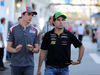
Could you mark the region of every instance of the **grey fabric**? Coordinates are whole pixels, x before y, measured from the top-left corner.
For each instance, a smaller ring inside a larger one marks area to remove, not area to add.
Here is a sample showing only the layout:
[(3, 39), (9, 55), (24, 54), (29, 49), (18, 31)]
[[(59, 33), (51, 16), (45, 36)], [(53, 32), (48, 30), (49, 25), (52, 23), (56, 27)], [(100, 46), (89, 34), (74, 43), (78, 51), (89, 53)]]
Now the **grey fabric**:
[(11, 56), (11, 66), (30, 66), (28, 65), (34, 66), (34, 57), (32, 52), (27, 49), (26, 45), (29, 44), (33, 46), (34, 48), (34, 44), (39, 44), (40, 42), (40, 37), (39, 30), (32, 26), (27, 27), (25, 31), (24, 29), (21, 25), (17, 25), (12, 27), (11, 26), (10, 33), (8, 38), (8, 42), (12, 42), (12, 47), (15, 48), (20, 44), (23, 45), (22, 49), (20, 49), (22, 50), (17, 53), (13, 53)]

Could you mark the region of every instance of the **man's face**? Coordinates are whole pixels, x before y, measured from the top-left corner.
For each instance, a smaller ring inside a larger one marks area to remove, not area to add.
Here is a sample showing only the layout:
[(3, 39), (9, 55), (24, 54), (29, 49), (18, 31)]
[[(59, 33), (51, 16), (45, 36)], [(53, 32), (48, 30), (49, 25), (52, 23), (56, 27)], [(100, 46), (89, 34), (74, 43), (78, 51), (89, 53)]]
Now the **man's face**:
[(30, 23), (32, 21), (33, 13), (31, 12), (32, 13), (27, 13), (27, 12), (23, 15), (22, 16), (24, 21), (28, 23)]
[(5, 19), (4, 24), (6, 24), (6, 20)]
[(22, 19), (21, 17), (18, 21), (19, 25), (20, 24)]
[(49, 21), (52, 25), (53, 22), (53, 17), (51, 17)]
[(55, 20), (54, 24), (56, 29), (57, 28), (60, 29), (64, 28), (65, 22), (65, 18), (63, 17), (59, 17)]

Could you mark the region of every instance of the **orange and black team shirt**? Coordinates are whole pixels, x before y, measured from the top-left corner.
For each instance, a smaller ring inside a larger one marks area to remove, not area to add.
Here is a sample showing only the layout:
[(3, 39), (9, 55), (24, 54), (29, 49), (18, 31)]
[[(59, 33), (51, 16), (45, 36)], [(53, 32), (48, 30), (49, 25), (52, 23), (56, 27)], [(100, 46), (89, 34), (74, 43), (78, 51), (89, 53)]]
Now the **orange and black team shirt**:
[(59, 67), (65, 67), (69, 65), (70, 65), (71, 61), (71, 58), (70, 60), (71, 56), (71, 44), (73, 44), (75, 48), (79, 47), (83, 44), (76, 38), (76, 36), (67, 30), (64, 29), (63, 33), (58, 36), (55, 32), (54, 34), (54, 29), (50, 31), (45, 34), (43, 40), (41, 47), (42, 50), (48, 50), (47, 61), (46, 60), (46, 65), (50, 66)]

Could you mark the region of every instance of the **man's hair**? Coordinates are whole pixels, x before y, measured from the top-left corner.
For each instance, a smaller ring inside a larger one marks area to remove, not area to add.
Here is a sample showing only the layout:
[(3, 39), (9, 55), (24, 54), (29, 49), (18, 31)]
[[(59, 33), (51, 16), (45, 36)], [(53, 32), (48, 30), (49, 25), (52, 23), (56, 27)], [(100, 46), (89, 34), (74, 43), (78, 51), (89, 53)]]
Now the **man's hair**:
[(2, 19), (1, 17), (1, 25), (5, 20), (4, 16)]
[(55, 23), (56, 18), (55, 17), (55, 13), (53, 16), (53, 20)]
[(20, 19), (22, 19), (22, 17), (18, 17), (18, 21)]
[(52, 16), (51, 17), (50, 15), (49, 20), (51, 20)]
[(24, 12), (23, 14), (24, 16), (26, 12)]
[(80, 23), (80, 26), (82, 26), (82, 23)]

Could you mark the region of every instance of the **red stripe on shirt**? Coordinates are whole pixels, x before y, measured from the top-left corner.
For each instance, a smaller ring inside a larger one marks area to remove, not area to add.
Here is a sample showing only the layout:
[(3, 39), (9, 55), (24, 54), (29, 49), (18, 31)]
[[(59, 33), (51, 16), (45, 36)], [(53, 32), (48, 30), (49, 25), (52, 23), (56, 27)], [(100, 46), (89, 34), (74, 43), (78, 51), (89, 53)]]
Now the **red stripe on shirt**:
[(36, 30), (36, 37), (38, 35), (38, 31), (35, 27), (31, 28)]
[(12, 27), (11, 33), (13, 33), (13, 29), (19, 25), (15, 25), (17, 26)]

